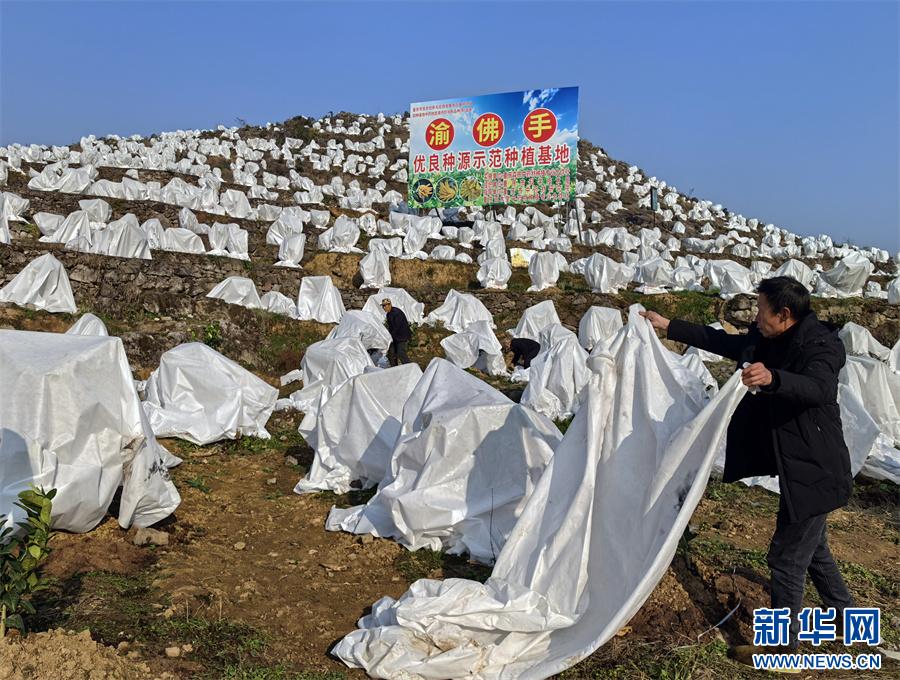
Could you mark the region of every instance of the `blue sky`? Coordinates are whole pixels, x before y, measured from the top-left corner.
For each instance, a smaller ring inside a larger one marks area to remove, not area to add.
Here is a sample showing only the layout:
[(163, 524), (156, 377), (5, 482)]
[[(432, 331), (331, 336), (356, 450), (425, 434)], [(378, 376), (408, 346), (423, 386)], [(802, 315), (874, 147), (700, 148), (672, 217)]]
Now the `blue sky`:
[(900, 150), (899, 3), (895, 2), (535, 2), (252, 2), (0, 2), (0, 143), (73, 143), (83, 134), (129, 134), (233, 124), (237, 117), (259, 124), (301, 114), (319, 116), (329, 111), (392, 112), (406, 109), (410, 102), (564, 85), (580, 86), (580, 135), (605, 148), (611, 156), (637, 165), (684, 191), (803, 234), (824, 232), (838, 238), (900, 250)]

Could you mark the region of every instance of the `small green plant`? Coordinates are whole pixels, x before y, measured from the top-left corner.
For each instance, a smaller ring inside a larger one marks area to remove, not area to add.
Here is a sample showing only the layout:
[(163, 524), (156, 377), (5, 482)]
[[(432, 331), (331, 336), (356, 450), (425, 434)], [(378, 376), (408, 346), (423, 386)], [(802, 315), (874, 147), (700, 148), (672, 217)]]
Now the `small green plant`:
[(0, 530), (0, 638), (5, 637), (7, 628), (13, 628), (23, 633), (25, 629), (22, 613), (35, 614), (35, 609), (31, 601), (32, 595), (49, 587), (49, 580), (39, 575), (39, 567), (49, 554), (49, 542), (53, 535), (51, 528), (52, 499), (56, 496), (56, 490), (45, 491), (34, 487), (19, 494), (19, 501), (14, 504), (26, 513), (25, 521), (18, 522), (18, 533), (12, 526)]
[(205, 494), (208, 494), (210, 491), (210, 487), (206, 483), (205, 479), (200, 476), (196, 476), (190, 479), (187, 479), (185, 483), (192, 488), (196, 489), (200, 491)]
[(203, 329), (203, 343), (214, 349), (218, 348), (222, 343), (222, 339), (221, 330), (218, 324), (214, 323), (208, 323)]

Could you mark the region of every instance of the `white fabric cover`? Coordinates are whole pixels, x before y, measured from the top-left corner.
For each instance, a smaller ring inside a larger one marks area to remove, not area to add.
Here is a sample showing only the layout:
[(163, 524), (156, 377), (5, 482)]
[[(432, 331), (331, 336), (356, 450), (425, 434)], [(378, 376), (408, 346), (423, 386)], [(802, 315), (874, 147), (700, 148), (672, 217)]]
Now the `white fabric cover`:
[(360, 341), (366, 350), (377, 350), (386, 353), (392, 341), (389, 333), (384, 323), (384, 314), (377, 317), (369, 312), (360, 310), (350, 310), (345, 312), (337, 326), (332, 329), (326, 339), (347, 338), (354, 338)]
[(235, 224), (226, 224), (214, 223), (208, 233), (210, 248), (208, 254), (212, 256), (223, 256), (246, 261), (250, 259), (248, 252), (248, 232)]
[(623, 326), (621, 314), (618, 309), (596, 306), (592, 306), (585, 313), (579, 322), (578, 337), (581, 346), (590, 351), (599, 343), (613, 337)]
[(272, 313), (283, 315), (295, 319), (297, 316), (297, 310), (295, 302), (289, 297), (278, 291), (269, 291), (260, 297), (260, 303), (263, 309)]
[(626, 287), (633, 278), (634, 270), (631, 266), (617, 262), (600, 253), (594, 253), (584, 262), (583, 274), (587, 284), (594, 293), (615, 294), (621, 289)]
[(75, 335), (100, 336), (105, 337), (110, 335), (103, 321), (92, 313), (86, 313), (79, 318), (66, 332), (66, 334)]
[(851, 252), (838, 262), (833, 269), (821, 273), (821, 280), (833, 289), (836, 296), (841, 297), (862, 296), (863, 287), (866, 281), (872, 274), (874, 270), (874, 264), (859, 252)]
[(529, 292), (540, 291), (555, 286), (559, 278), (560, 272), (558, 253), (544, 252), (538, 252), (532, 255), (528, 263), (528, 268), (529, 274), (532, 284), (528, 289)]
[(730, 260), (711, 260), (706, 263), (704, 274), (710, 281), (710, 287), (719, 289), (719, 296), (724, 299), (729, 299), (739, 294), (752, 294), (754, 290), (753, 278), (749, 269), (738, 263)]
[(448, 360), (462, 369), (473, 367), (493, 376), (507, 375), (507, 371), (502, 347), (487, 321), (479, 321), (468, 325), (465, 330), (442, 339), (440, 343)]
[(160, 249), (166, 251), (193, 254), (204, 254), (206, 251), (203, 243), (198, 235), (189, 230), (181, 228), (168, 228), (163, 231)]
[(263, 307), (254, 282), (246, 277), (233, 276), (225, 279), (215, 286), (206, 296), (207, 298), (220, 299), (227, 303), (243, 306), (252, 309), (262, 309)]
[(269, 439), (265, 426), (274, 408), (279, 391), (236, 363), (204, 344), (195, 342), (179, 345), (160, 356), (160, 364), (146, 382), (144, 407), (154, 433), (158, 436), (178, 437), (202, 446), (223, 439), (235, 439), (244, 435)]
[(315, 448), (315, 456), (308, 473), (295, 487), (296, 494), (327, 489), (341, 495), (349, 491), (354, 480), (359, 480), (363, 489), (375, 486), (383, 479), (388, 470), (391, 453), (400, 430), (400, 421), (404, 404), (422, 375), (419, 366), (411, 363), (388, 369), (369, 371), (346, 380), (322, 406), (317, 415), (315, 428), (306, 438)]
[(166, 471), (166, 461), (180, 462), (158, 444), (141, 408), (123, 346), (119, 338), (4, 330), (0, 331), (0, 429), (0, 467), (0, 513), (21, 521), (23, 512), (13, 506), (19, 492), (31, 484), (59, 490), (53, 504), (54, 528), (85, 533), (101, 522), (118, 487), (123, 486), (118, 521), (124, 529), (133, 524), (144, 528), (172, 514), (181, 500)]
[(556, 427), (544, 417), (513, 402), (493, 388), (443, 359), (433, 359), (404, 406), (401, 430), (390, 460), (390, 471), (368, 504), (345, 510), (333, 508), (325, 528), (394, 538), (408, 549), (444, 549), (453, 554), (468, 552), (473, 559), (488, 563), (497, 555), (561, 437)]
[(300, 233), (288, 235), (280, 242), (278, 254), (279, 260), (274, 266), (280, 266), (294, 268), (301, 268), (300, 263), (303, 257), (305, 249), (306, 238), (305, 234)]
[(71, 286), (63, 265), (50, 252), (34, 259), (0, 290), (0, 303), (11, 303), (24, 307), (47, 311), (53, 313), (73, 313), (77, 311)]
[(477, 279), (483, 288), (505, 290), (512, 273), (512, 268), (504, 253), (504, 256), (487, 259), (481, 265), (476, 275)]
[(786, 261), (772, 273), (767, 275), (766, 278), (782, 276), (788, 276), (798, 281), (810, 290), (813, 290), (816, 274), (804, 262), (794, 259), (790, 259)]
[(335, 323), (339, 322), (345, 310), (339, 291), (335, 286), (330, 276), (307, 276), (302, 279), (298, 295), (297, 306), (298, 320), (313, 320), (323, 323)]
[(633, 311), (610, 356), (600, 360), (598, 385), (588, 389), (586, 402), (570, 426), (498, 558), (490, 579), (484, 584), (462, 579), (418, 580), (399, 600), (383, 597), (332, 652), (350, 666), (364, 668), (371, 677), (388, 678), (536, 679), (549, 677), (579, 662), (615, 635), (642, 606), (664, 574), (704, 490), (719, 441), (723, 438), (732, 412), (746, 391), (736, 373), (709, 404), (695, 400), (701, 385), (683, 385), (681, 376), (670, 371), (666, 353), (648, 324)]
[(359, 270), (363, 280), (361, 288), (381, 288), (387, 286), (391, 283), (390, 260), (388, 254), (381, 250), (375, 250), (370, 252), (361, 259), (359, 265)]
[(422, 324), (424, 320), (424, 304), (417, 301), (403, 288), (383, 287), (368, 298), (362, 309), (375, 315), (382, 319), (386, 316), (381, 304), (382, 300), (386, 298), (391, 299), (392, 306), (402, 310), (410, 324)]
[(560, 320), (552, 300), (545, 300), (525, 309), (515, 328), (508, 331), (513, 338), (523, 338), (538, 341), (541, 333), (548, 326), (561, 324)]
[(425, 324), (434, 325), (441, 322), (448, 331), (461, 332), (470, 324), (477, 321), (487, 320), (492, 329), (496, 327), (491, 314), (480, 300), (473, 295), (461, 293), (452, 288), (448, 293), (443, 304), (429, 314), (425, 319)]
[(531, 362), (529, 373), (529, 382), (521, 397), (521, 403), (555, 420), (567, 418), (573, 415), (579, 408), (582, 391), (591, 379), (591, 373), (587, 365), (588, 354), (580, 344), (575, 334), (558, 325), (546, 329), (540, 339), (541, 351)]

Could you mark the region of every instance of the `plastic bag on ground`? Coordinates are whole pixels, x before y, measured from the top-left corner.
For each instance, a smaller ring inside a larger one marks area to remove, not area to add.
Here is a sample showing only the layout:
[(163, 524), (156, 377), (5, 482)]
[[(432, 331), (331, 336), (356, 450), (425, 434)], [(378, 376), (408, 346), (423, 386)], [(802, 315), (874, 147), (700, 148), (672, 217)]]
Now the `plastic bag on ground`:
[(632, 313), (612, 356), (603, 359), (598, 384), (588, 389), (586, 402), (568, 429), (497, 560), (490, 579), (484, 584), (462, 579), (418, 580), (398, 601), (386, 596), (373, 605), (371, 614), (359, 620), (359, 628), (341, 640), (332, 652), (350, 666), (364, 668), (371, 677), (515, 679), (537, 679), (551, 676), (581, 661), (614, 636), (640, 608), (663, 576), (705, 488), (718, 443), (724, 436), (731, 414), (746, 391), (737, 372), (710, 403), (697, 403), (681, 382), (669, 369), (658, 340), (644, 320)]
[(352, 481), (359, 480), (363, 489), (379, 484), (388, 471), (391, 453), (400, 430), (400, 421), (404, 404), (422, 375), (421, 369), (414, 363), (383, 370), (366, 372), (346, 380), (323, 405), (317, 414), (315, 430), (310, 433), (310, 439), (315, 442), (315, 456), (307, 475), (297, 483), (294, 492), (301, 493), (322, 490), (330, 490), (338, 494), (348, 493)]
[(161, 437), (178, 437), (202, 446), (223, 439), (235, 439), (242, 436), (252, 436), (264, 439), (270, 438), (265, 426), (273, 410), (279, 391), (226, 357), (202, 343), (187, 343), (175, 347), (161, 355), (159, 366), (150, 376), (146, 383), (144, 407), (154, 433)]
[(496, 327), (491, 314), (480, 300), (473, 295), (460, 293), (452, 288), (448, 293), (443, 304), (429, 314), (425, 319), (425, 324), (434, 325), (441, 322), (448, 331), (461, 332), (470, 324), (476, 321), (488, 321), (492, 329)]
[(11, 303), (24, 307), (56, 313), (75, 313), (77, 309), (68, 277), (62, 264), (49, 252), (34, 259), (0, 290), (0, 303)]
[(335, 323), (339, 322), (345, 310), (339, 291), (335, 286), (330, 276), (307, 276), (302, 279), (298, 295), (297, 308), (299, 320), (313, 320), (323, 323)]
[(123, 486), (118, 517), (120, 525), (146, 527), (172, 514), (181, 500), (167, 473), (167, 463), (180, 463), (157, 442), (142, 410), (120, 338), (0, 330), (0, 429), (0, 478), (0, 514), (21, 521), (23, 512), (13, 506), (18, 492), (33, 484), (59, 490), (53, 504), (54, 528), (78, 532), (89, 531), (102, 520), (119, 486)]
[(561, 437), (557, 428), (543, 416), (512, 402), (495, 389), (444, 360), (434, 358), (404, 406), (401, 431), (390, 459), (390, 472), (367, 505), (345, 510), (333, 508), (325, 528), (394, 538), (409, 549), (444, 549), (451, 553), (469, 553), (476, 561), (491, 562), (499, 551)]

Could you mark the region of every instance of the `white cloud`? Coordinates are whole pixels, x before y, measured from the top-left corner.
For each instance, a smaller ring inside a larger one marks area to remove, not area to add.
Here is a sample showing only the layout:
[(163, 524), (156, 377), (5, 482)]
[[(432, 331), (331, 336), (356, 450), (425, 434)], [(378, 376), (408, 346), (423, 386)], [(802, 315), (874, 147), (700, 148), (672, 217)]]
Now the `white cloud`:
[(529, 108), (529, 112), (541, 107), (545, 107), (553, 98), (558, 92), (560, 88), (550, 88), (537, 91), (538, 90), (525, 91), (523, 98), (523, 103), (527, 103)]

